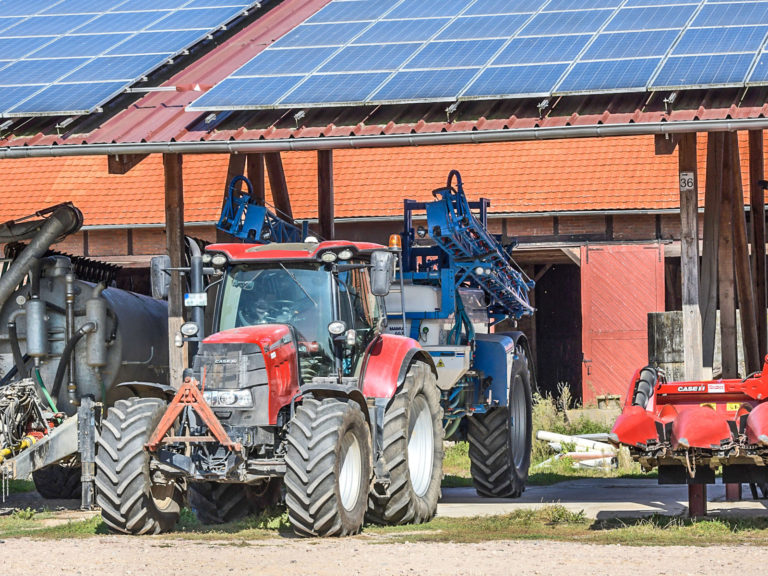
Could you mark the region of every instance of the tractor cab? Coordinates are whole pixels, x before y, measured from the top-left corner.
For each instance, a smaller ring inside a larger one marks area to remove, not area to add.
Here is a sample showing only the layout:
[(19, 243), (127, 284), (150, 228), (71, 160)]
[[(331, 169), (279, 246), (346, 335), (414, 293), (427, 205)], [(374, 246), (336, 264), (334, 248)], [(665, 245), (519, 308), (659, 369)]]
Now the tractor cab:
[(221, 254), (227, 259), (218, 258), (223, 278), (214, 316), (213, 333), (221, 333), (235, 329), (274, 325), (289, 326), (298, 356), (299, 371), (302, 383), (311, 383), (313, 378), (352, 377), (359, 375), (364, 350), (381, 330), (384, 314), (382, 298), (374, 294), (371, 287), (371, 253), (376, 252), (388, 256), (383, 246), (342, 242), (275, 244), (262, 246), (234, 245), (216, 245), (209, 247), (209, 255)]

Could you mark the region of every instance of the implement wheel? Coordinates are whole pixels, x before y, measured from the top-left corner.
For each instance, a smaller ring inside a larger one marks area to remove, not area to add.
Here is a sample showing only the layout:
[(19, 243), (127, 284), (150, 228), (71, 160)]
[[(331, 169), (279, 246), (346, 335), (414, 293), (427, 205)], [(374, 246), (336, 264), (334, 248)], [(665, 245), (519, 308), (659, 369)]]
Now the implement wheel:
[(272, 478), (257, 485), (229, 484), (212, 482), (192, 483), (189, 487), (189, 505), (194, 510), (199, 521), (204, 524), (222, 524), (236, 521), (249, 515), (259, 514), (268, 508), (274, 506), (279, 502), (281, 495), (281, 483), (279, 478)]
[(158, 470), (150, 470), (150, 455), (144, 447), (166, 410), (166, 404), (162, 400), (153, 398), (132, 398), (117, 401), (103, 421), (97, 445), (96, 468), (97, 504), (101, 507), (103, 520), (113, 532), (132, 534), (156, 534), (172, 530), (179, 517), (183, 499), (183, 486), (178, 480), (166, 477)]
[(36, 490), (44, 499), (80, 499), (82, 494), (81, 475), (81, 468), (78, 461), (68, 465), (54, 464), (33, 472), (32, 475)]
[(518, 344), (516, 348), (516, 356), (511, 370), (508, 391), (508, 406), (493, 408), (484, 414), (476, 414), (468, 418), (469, 455), (471, 462), (471, 473), (474, 485), (478, 494), (485, 497), (508, 498), (519, 497), (524, 490), (530, 464), (532, 432), (531, 371), (525, 347)]
[(345, 536), (358, 533), (362, 528), (371, 476), (371, 443), (369, 427), (359, 406), (354, 402), (335, 398), (315, 399), (310, 397), (304, 399), (291, 422), (286, 457), (287, 470), (284, 479), (286, 487), (286, 504), (294, 531), (301, 536)]
[(441, 492), (444, 429), (442, 425), (443, 412), (434, 374), (426, 363), (417, 361), (410, 366), (404, 382), (386, 408), (384, 423), (383, 451), (391, 481), (386, 494), (379, 494), (374, 490), (369, 493), (367, 519), (371, 522), (382, 524), (424, 523), (434, 517)]

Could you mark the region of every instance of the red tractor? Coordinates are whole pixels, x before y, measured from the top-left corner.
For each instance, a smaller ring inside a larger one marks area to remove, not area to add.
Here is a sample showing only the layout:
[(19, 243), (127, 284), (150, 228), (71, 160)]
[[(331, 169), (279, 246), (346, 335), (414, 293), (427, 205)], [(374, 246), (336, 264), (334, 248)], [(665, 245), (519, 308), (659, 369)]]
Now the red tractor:
[(391, 523), (424, 522), (435, 515), (442, 474), (443, 428), (436, 369), (430, 356), (411, 338), (382, 332), (386, 316), (383, 301), (392, 281), (393, 254), (377, 244), (334, 241), (284, 244), (224, 244), (208, 246), (204, 262), (221, 280), (215, 305), (213, 333), (201, 342), (192, 366), (171, 402), (145, 397), (118, 401), (104, 420), (98, 444), (96, 482), (104, 521), (114, 530), (127, 533), (155, 533), (171, 529), (178, 518), (187, 487), (190, 504), (204, 522), (226, 522), (270, 504), (280, 495), (282, 477), (290, 520), (299, 535), (341, 536), (359, 532), (367, 512), (369, 520)]

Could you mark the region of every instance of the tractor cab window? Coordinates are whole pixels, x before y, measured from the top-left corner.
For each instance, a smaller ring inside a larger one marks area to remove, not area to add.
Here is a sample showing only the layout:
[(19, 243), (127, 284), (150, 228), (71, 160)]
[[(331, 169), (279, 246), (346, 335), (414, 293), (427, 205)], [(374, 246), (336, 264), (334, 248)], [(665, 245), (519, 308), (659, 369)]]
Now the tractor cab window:
[(338, 274), (340, 297), (339, 301), (340, 319), (344, 321), (349, 328), (353, 328), (356, 332), (357, 340), (354, 351), (344, 364), (344, 372), (348, 375), (356, 374), (365, 349), (375, 335), (380, 316), (379, 299), (371, 293), (370, 284), (370, 275), (368, 268), (359, 268)]
[(333, 347), (327, 327), (332, 320), (332, 286), (330, 273), (316, 266), (283, 265), (278, 262), (267, 266), (239, 265), (231, 268), (226, 277), (220, 305), (219, 330), (264, 324), (285, 324), (294, 327), (303, 377), (324, 376), (334, 373)]

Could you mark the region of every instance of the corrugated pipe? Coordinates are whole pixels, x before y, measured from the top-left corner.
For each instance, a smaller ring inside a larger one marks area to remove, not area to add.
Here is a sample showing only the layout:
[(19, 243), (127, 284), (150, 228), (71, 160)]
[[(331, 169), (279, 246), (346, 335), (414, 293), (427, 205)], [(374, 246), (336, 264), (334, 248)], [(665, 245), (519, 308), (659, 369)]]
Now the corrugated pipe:
[(72, 233), (78, 230), (82, 224), (82, 212), (72, 205), (63, 205), (55, 210), (43, 224), (38, 232), (5, 273), (0, 278), (0, 306), (6, 302), (16, 288), (23, 280), (38, 260), (58, 238)]
[(664, 122), (608, 124), (577, 126), (538, 127), (521, 129), (482, 130), (472, 131), (358, 136), (215, 141), (115, 143), (93, 144), (62, 144), (42, 146), (13, 146), (0, 148), (0, 158), (18, 158), (111, 155), (166, 153), (173, 154), (252, 153), (419, 146), (583, 138), (610, 137), (701, 132), (713, 132), (768, 129), (768, 118), (749, 118), (745, 119), (704, 120)]

